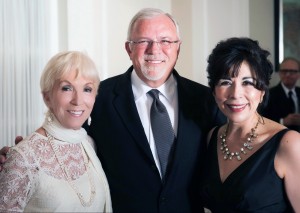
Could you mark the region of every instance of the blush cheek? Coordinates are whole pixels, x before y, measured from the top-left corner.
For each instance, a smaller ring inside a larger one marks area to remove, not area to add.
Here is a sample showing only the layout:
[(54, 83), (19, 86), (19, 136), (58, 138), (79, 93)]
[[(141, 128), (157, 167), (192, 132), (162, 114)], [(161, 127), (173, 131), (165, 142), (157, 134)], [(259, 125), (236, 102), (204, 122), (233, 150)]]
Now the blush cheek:
[(247, 99), (249, 103), (250, 110), (254, 110), (256, 111), (261, 99), (262, 93), (263, 92), (253, 91), (249, 91), (247, 94)]
[(86, 99), (85, 103), (86, 107), (86, 112), (87, 110), (88, 116), (90, 114), (93, 108), (95, 102), (95, 98), (94, 97), (92, 98), (93, 97)]
[(215, 98), (216, 103), (219, 109), (222, 111), (225, 109), (225, 101), (222, 99)]
[(214, 94), (214, 95), (216, 103), (219, 105), (223, 103), (225, 100), (224, 95), (222, 95), (222, 93), (218, 91)]
[(254, 91), (250, 91), (246, 94), (249, 94), (247, 95), (250, 101), (251, 99), (252, 101), (253, 102), (260, 102), (261, 96), (262, 95), (261, 92)]

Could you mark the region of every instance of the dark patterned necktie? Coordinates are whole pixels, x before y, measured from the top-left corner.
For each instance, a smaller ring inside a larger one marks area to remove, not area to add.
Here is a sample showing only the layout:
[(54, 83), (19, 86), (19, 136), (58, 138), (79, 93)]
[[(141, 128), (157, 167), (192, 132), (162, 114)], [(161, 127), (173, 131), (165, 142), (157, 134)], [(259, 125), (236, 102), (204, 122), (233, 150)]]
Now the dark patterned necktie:
[(294, 101), (292, 97), (293, 93), (294, 92), (290, 91), (288, 93), (288, 99), (289, 103), (288, 104), (290, 108), (290, 113), (295, 113), (295, 105)]
[(169, 116), (165, 106), (164, 105), (159, 99), (159, 92), (157, 89), (153, 89), (148, 92), (148, 93), (153, 99), (153, 101), (150, 112), (151, 125), (156, 146), (161, 168), (162, 178), (164, 177), (168, 163), (169, 159), (170, 152), (174, 141), (175, 139), (174, 130), (173, 130)]

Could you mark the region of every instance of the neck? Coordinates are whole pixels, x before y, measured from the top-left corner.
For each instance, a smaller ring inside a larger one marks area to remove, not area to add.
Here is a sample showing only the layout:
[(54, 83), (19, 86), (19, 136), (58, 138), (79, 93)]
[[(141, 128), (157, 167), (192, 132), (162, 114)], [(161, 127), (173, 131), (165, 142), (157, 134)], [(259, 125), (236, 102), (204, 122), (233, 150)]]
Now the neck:
[(80, 143), (87, 138), (87, 134), (85, 130), (82, 128), (78, 130), (68, 129), (62, 126), (58, 121), (54, 115), (55, 114), (49, 113), (48, 112), (42, 127), (44, 129), (51, 135), (58, 140), (70, 143)]
[(254, 117), (254, 118), (247, 122), (240, 124), (242, 123), (237, 123), (231, 122), (229, 121), (226, 128), (227, 128), (227, 136), (234, 135), (236, 139), (237, 138), (243, 138), (248, 136), (248, 134), (251, 130), (253, 128), (259, 124), (259, 123), (263, 123), (263, 118), (259, 115), (255, 116)]

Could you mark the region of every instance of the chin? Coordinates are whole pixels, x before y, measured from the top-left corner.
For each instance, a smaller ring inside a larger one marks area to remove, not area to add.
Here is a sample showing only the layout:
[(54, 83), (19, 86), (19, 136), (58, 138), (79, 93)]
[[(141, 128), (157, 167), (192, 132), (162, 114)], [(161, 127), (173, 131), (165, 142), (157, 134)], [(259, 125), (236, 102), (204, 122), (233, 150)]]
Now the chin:
[(77, 130), (81, 129), (81, 125), (80, 127), (72, 127), (69, 129)]
[(74, 125), (74, 123), (71, 124), (67, 125), (69, 124), (64, 125), (65, 128), (75, 130), (79, 130), (82, 126), (83, 124)]
[(162, 78), (164, 74), (165, 73), (159, 73), (155, 72), (153, 73), (152, 71), (153, 74), (148, 74), (150, 73), (152, 72), (150, 72), (149, 72), (144, 76), (149, 80), (153, 81), (157, 81), (161, 79), (162, 79)]

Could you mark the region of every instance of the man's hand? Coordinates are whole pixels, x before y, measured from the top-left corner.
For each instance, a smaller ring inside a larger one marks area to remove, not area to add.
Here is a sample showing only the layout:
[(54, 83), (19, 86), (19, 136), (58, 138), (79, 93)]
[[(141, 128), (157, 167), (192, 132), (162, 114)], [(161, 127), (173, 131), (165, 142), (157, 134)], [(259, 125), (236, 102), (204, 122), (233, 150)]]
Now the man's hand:
[(22, 136), (17, 136), (15, 139), (15, 144), (17, 144), (24, 139), (23, 138)]
[(0, 150), (0, 172), (2, 169), (2, 165), (6, 160), (6, 155), (9, 149), (10, 148), (6, 146), (4, 147)]
[[(6, 147), (3, 147), (0, 151), (0, 172), (2, 169), (2, 164), (5, 163), (6, 159), (6, 155), (10, 147), (4, 146)], [(17, 136), (15, 139), (15, 144), (17, 144), (24, 139), (23, 138), (22, 136)]]

